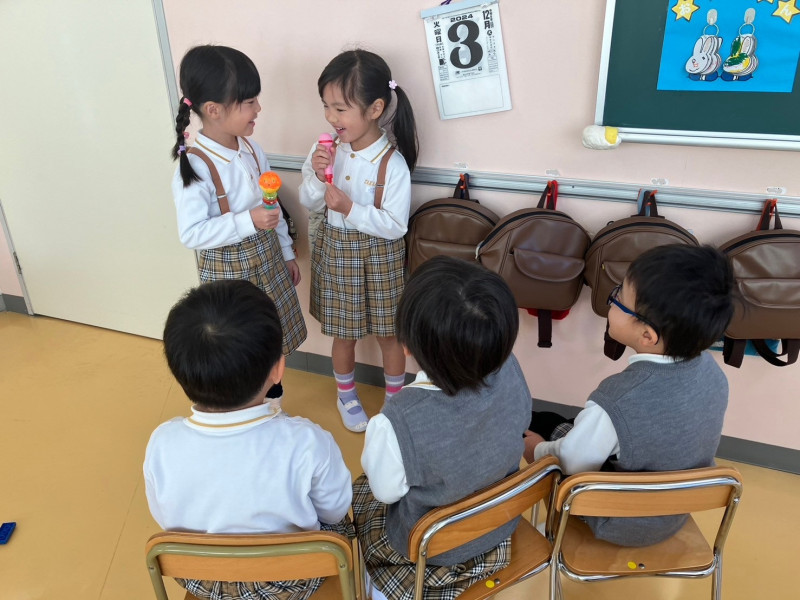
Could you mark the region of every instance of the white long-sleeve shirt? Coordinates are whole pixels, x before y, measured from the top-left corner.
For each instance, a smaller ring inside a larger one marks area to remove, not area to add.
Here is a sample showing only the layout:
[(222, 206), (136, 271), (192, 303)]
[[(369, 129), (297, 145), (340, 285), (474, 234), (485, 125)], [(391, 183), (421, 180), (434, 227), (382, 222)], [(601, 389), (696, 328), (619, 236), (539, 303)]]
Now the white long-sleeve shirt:
[[(611, 419), (604, 409), (590, 399), (583, 410), (576, 416), (573, 428), (563, 437), (555, 440), (539, 443), (534, 450), (534, 458), (538, 460), (546, 455), (552, 455), (557, 457), (565, 473), (572, 474), (587, 471), (598, 471), (609, 457), (616, 456), (620, 450), (618, 436)], [(673, 358), (660, 355), (641, 353), (629, 357), (629, 364), (639, 361), (649, 361), (667, 364), (674, 362)]]
[[(334, 172), (334, 184), (352, 200), (353, 206), (347, 216), (329, 209), (327, 218), (329, 225), (342, 229), (355, 229), (366, 234), (390, 240), (399, 239), (406, 234), (411, 202), (411, 187), (410, 174), (404, 158), (397, 151), (392, 155), (387, 166), (381, 209), (376, 209), (374, 205), (374, 194), (380, 160), (390, 147), (388, 137), (384, 134), (374, 143), (361, 151), (353, 151), (349, 143), (338, 143), (335, 157)], [(324, 210), (326, 184), (319, 180), (311, 165), (311, 156), (316, 148), (314, 144), (302, 168), (303, 179), (299, 191), (300, 201), (309, 211), (320, 212)]]
[[(176, 208), (180, 240), (186, 247), (196, 250), (214, 248), (237, 243), (257, 232), (249, 211), (262, 203), (262, 192), (258, 184), (260, 165), (262, 173), (271, 170), (266, 156), (258, 144), (250, 140), (258, 160), (257, 166), (250, 151), (239, 137), (239, 151), (227, 148), (205, 136), (200, 131), (194, 145), (211, 159), (218, 171), (229, 202), (230, 212), (222, 216), (216, 196), (216, 191), (207, 166), (201, 158), (188, 153), (190, 164), (201, 180), (184, 187), (178, 167), (173, 177), (172, 188)], [(276, 230), (282, 250), (284, 260), (291, 260), (295, 258), (287, 225), (281, 213)]]
[(282, 533), (319, 529), (320, 522), (337, 523), (348, 513), (352, 499), (351, 475), (331, 434), (306, 419), (273, 413), (269, 403), (232, 412), (210, 413), (194, 410), (190, 418), (177, 417), (160, 425), (153, 433), (148, 444), (143, 466), (148, 504), (154, 518), (163, 529), (216, 533)]

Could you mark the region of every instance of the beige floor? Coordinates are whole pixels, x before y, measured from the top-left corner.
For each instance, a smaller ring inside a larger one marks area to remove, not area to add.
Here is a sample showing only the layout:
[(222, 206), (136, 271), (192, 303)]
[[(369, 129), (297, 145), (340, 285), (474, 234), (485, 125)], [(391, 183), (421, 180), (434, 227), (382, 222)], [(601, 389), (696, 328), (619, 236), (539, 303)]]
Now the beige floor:
[[(167, 370), (158, 341), (46, 318), (33, 318), (11, 313), (0, 314), (0, 521), (17, 521), (17, 529), (8, 545), (0, 546), (0, 600), (69, 599), (129, 600), (153, 597), (142, 553), (146, 539), (158, 529), (148, 514), (140, 466), (151, 429), (170, 417), (188, 413), (189, 403)], [(745, 483), (745, 492), (727, 547), (723, 590), (726, 600), (800, 597), (794, 571), (798, 566), (800, 476), (739, 464)], [(286, 411), (313, 419), (334, 434), (354, 475), (358, 474), (362, 436), (344, 431), (332, 401), (332, 379), (296, 371), (286, 373), (287, 396), (284, 402)], [(710, 581), (655, 580), (587, 585), (565, 584), (566, 598), (616, 598), (691, 599), (709, 597)], [(546, 598), (547, 576), (540, 576), (500, 594), (500, 600)], [(383, 391), (367, 386), (360, 387), (369, 414), (379, 411)]]

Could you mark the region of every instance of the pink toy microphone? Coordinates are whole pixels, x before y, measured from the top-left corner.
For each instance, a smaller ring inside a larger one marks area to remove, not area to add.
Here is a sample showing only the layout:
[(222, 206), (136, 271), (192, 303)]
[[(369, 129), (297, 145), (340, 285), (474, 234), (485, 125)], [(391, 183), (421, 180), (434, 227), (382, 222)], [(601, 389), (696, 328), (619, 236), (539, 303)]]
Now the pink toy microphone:
[[(328, 133), (324, 133), (319, 135), (318, 143), (325, 146), (330, 155), (334, 142), (332, 136)], [(325, 167), (325, 178), (328, 183), (333, 183), (333, 165), (332, 163)]]

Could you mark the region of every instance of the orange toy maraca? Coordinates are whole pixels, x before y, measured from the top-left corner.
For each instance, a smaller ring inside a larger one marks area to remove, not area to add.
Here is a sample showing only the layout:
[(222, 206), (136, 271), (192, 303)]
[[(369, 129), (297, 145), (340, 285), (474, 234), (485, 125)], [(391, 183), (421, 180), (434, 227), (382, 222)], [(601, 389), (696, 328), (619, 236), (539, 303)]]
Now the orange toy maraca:
[(259, 185), (262, 190), (262, 198), (263, 202), (262, 206), (266, 209), (273, 209), (277, 208), (278, 202), (278, 191), (281, 186), (281, 179), (277, 173), (270, 171), (262, 174), (259, 179)]
[(259, 185), (262, 190), (263, 200), (265, 207), (271, 209), (277, 206), (278, 191), (281, 186), (281, 179), (277, 173), (270, 171), (262, 174), (259, 179)]

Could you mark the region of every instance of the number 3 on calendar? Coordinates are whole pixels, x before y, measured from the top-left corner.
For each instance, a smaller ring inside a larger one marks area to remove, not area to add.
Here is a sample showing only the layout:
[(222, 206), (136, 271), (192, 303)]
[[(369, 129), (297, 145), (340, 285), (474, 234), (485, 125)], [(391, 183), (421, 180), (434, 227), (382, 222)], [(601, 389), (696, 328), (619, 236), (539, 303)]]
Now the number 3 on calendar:
[(483, 58), (483, 46), (477, 41), (481, 32), (478, 24), (472, 20), (464, 20), (453, 23), (448, 30), (448, 38), (451, 42), (460, 44), (453, 48), (449, 58), (452, 65), (458, 69), (469, 69), (479, 64)]

